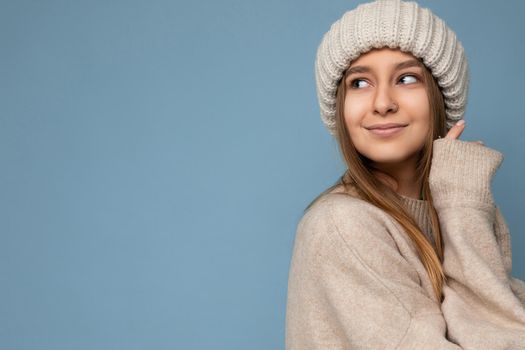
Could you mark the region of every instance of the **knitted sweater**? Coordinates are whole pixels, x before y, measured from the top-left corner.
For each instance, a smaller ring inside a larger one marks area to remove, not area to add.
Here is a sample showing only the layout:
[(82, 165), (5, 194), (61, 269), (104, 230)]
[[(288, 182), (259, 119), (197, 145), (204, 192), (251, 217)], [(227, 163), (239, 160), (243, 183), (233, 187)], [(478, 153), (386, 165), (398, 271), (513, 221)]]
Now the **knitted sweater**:
[[(361, 199), (336, 191), (326, 194), (307, 211), (298, 223), (289, 274), (286, 316), (286, 350), (332, 349), (488, 349), (525, 349), (525, 282), (511, 276), (511, 243), (509, 229), (499, 209), (495, 204), (491, 189), (492, 178), (503, 160), (503, 154), (488, 147), (457, 139), (435, 139), (429, 182), (444, 241), (444, 271), (449, 281), (444, 286), (444, 299), (441, 304), (436, 298), (429, 278), (412, 242), (400, 225), (381, 209)], [(399, 195), (406, 207), (432, 243), (430, 219), (427, 213), (428, 202)]]

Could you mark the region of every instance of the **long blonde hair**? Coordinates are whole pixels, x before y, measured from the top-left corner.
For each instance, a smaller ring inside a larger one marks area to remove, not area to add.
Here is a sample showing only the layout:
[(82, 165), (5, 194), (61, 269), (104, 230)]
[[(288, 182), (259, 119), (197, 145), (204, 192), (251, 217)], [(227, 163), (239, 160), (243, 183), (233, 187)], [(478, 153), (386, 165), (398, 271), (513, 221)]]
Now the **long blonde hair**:
[(415, 246), (419, 257), (427, 272), (433, 287), (437, 300), (443, 301), (443, 284), (447, 282), (442, 268), (443, 254), (443, 242), (437, 213), (433, 205), (428, 180), (431, 165), (433, 141), (439, 137), (443, 137), (447, 134), (445, 107), (443, 95), (435, 79), (425, 65), (418, 59), (423, 70), (423, 78), (429, 101), (431, 121), (428, 136), (422, 149), (417, 163), (416, 174), (417, 180), (421, 180), (423, 198), (428, 201), (428, 214), (431, 220), (431, 226), (436, 245), (435, 249), (417, 224), (414, 218), (406, 211), (402, 202), (395, 194), (394, 190), (385, 184), (372, 173), (366, 159), (358, 153), (348, 133), (344, 119), (344, 105), (346, 93), (346, 70), (338, 84), (336, 103), (336, 138), (342, 157), (347, 169), (337, 182), (318, 196), (306, 207), (305, 211), (324, 195), (342, 184), (346, 194), (358, 197), (382, 209), (389, 214), (403, 227)]

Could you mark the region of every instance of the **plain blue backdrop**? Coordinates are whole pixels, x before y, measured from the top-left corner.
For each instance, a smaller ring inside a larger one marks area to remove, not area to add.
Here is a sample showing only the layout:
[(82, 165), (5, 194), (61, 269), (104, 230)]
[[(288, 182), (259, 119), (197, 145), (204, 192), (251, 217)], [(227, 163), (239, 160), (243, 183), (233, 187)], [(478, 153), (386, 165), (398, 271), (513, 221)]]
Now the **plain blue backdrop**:
[[(0, 349), (283, 349), (288, 271), (296, 226), (307, 204), (339, 177), (344, 169), (335, 142), (321, 123), (315, 89), (314, 58), (322, 36), (343, 13), (357, 5), (357, 1), (288, 0), (244, 1), (57, 1), (0, 1)], [(467, 128), (461, 139), (482, 141), (505, 154), (505, 159), (493, 182), (494, 195), (511, 229), (515, 276), (525, 280), (524, 163), (524, 123), (525, 2), (501, 1), (419, 1), (436, 13), (454, 30), (465, 47), (471, 70), (471, 86), (466, 114)]]

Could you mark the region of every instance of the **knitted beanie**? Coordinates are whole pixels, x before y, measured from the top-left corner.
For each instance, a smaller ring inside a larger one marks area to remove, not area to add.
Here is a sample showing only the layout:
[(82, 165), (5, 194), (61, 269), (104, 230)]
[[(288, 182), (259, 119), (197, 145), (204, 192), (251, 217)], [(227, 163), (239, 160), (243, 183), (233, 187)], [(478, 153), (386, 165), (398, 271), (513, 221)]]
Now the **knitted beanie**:
[(322, 41), (318, 48), (315, 64), (315, 74), (318, 100), (320, 105), (321, 118), (331, 135), (335, 136), (336, 91), (338, 83), (353, 60), (362, 54), (375, 48), (397, 48), (404, 52), (408, 52), (420, 59), (436, 79), (444, 98), (446, 114), (446, 125), (449, 130), (459, 120), (463, 118), (466, 106), (469, 82), (469, 69), (463, 46), (454, 33), (443, 21), (428, 9), (420, 7), (416, 2), (396, 0), (378, 0), (368, 3), (364, 3), (345, 13), (342, 17), (332, 24), (330, 30), (324, 34)]

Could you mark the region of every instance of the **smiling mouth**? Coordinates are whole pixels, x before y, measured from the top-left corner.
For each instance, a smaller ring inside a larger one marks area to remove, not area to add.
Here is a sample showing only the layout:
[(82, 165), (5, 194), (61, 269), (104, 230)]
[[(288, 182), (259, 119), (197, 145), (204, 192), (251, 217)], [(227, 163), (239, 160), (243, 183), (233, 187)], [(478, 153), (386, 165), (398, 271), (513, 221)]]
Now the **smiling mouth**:
[(386, 129), (390, 128), (407, 126), (409, 124), (401, 123), (379, 123), (377, 124), (373, 124), (372, 126), (366, 127), (365, 125), (365, 128), (370, 130), (373, 129)]
[(373, 129), (368, 129), (368, 131), (375, 135), (385, 137), (397, 134), (398, 133), (403, 130), (406, 126), (407, 125), (403, 126), (400, 126), (382, 129), (377, 128)]

